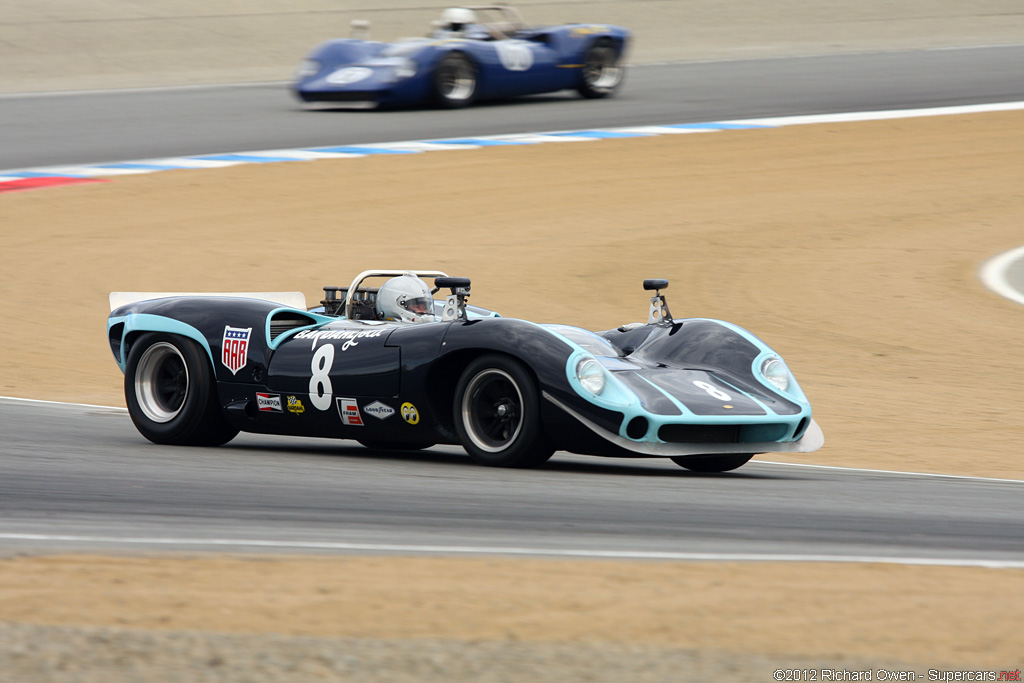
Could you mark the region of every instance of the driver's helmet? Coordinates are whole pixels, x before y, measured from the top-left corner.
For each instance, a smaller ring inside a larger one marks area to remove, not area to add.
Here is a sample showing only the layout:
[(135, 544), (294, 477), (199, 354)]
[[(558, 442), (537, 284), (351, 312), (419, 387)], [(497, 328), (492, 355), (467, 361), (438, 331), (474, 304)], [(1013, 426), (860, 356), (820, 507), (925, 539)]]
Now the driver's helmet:
[(459, 7), (452, 7), (444, 10), (441, 16), (441, 29), (454, 33), (462, 33), (468, 25), (477, 23), (476, 15), (474, 11), (467, 8)]
[(388, 280), (379, 288), (376, 298), (376, 308), (380, 317), (386, 320), (416, 323), (435, 321), (432, 295), (425, 282), (410, 272)]

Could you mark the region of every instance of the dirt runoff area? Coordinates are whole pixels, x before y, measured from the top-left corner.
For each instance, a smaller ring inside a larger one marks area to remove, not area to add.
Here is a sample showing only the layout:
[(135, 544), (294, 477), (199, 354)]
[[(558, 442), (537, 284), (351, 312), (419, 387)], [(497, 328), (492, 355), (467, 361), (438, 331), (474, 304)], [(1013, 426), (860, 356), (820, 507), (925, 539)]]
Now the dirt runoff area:
[[(786, 358), (811, 400), (828, 442), (820, 452), (792, 460), (821, 464), (1023, 479), (1024, 309), (987, 291), (976, 277), (982, 261), (1022, 243), (1024, 112), (999, 113), (740, 131), (240, 167), (123, 177), (111, 182), (6, 194), (0, 197), (2, 312), (12, 331), (0, 337), (0, 394), (123, 406), (121, 379), (104, 340), (109, 290), (300, 290), (317, 302), (322, 285), (344, 284), (365, 267), (437, 268), (473, 279), (473, 301), (508, 315), (602, 329), (647, 316), (643, 277), (668, 277), (674, 314), (729, 319), (759, 334)], [(926, 669), (960, 665), (1011, 671), (1023, 662), (1015, 616), (1024, 612), (1024, 571), (929, 567), (595, 562), (446, 558), (11, 557), (0, 562), (0, 670), (72, 672), (80, 651), (111, 658), (107, 671), (175, 671), (187, 661), (191, 680), (229, 680), (250, 665), (279, 679), (310, 674), (354, 680), (520, 680), (537, 676), (603, 680), (712, 680), (770, 680), (774, 666), (879, 666), (892, 660)], [(187, 653), (162, 669), (173, 652)]]

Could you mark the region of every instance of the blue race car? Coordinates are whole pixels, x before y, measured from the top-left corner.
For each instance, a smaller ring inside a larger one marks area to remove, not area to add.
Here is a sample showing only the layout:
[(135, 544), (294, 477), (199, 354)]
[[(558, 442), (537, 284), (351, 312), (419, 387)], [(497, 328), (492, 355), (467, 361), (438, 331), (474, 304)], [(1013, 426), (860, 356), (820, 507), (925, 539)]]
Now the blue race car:
[[(644, 288), (653, 292), (648, 320), (597, 333), (566, 325), (531, 323), (468, 305), (471, 281), (435, 271), (363, 271), (347, 288), (327, 286), (321, 306), (307, 310), (302, 293), (194, 294), (112, 293), (107, 340), (122, 372), (129, 415), (142, 435), (158, 444), (213, 446), (227, 442), (239, 432), (352, 439), (370, 448), (416, 450), (436, 444), (460, 444), (480, 464), (507, 467), (538, 467), (557, 450), (600, 456), (666, 457), (690, 471), (717, 472), (738, 468), (758, 453), (815, 451), (825, 440), (805, 396), (781, 357), (755, 336), (731, 323), (701, 318), (673, 319), (662, 293), (667, 280), (644, 280)], [(442, 288), (451, 292), (443, 301), (432, 298)], [(388, 280), (378, 287), (366, 286), (373, 278)], [(421, 278), (433, 279), (432, 290)]]
[(292, 90), (303, 102), (374, 102), (387, 107), (432, 104), (445, 108), (460, 108), (477, 100), (503, 98), (573, 89), (589, 99), (613, 95), (624, 79), (622, 60), (631, 35), (625, 28), (599, 24), (573, 24), (548, 27), (527, 27), (516, 10), (505, 5), (448, 8), (427, 37), (387, 43), (365, 40), (368, 22), (353, 22), (353, 38), (332, 40), (316, 47), (299, 67)]

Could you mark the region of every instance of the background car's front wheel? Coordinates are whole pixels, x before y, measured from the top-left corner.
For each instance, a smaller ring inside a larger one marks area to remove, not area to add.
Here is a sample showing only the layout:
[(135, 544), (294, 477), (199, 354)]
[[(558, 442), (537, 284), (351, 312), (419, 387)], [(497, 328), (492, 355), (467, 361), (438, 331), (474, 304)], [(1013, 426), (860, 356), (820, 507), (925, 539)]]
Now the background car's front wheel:
[(476, 96), (478, 75), (476, 67), (470, 59), (460, 53), (454, 53), (446, 56), (441, 60), (435, 70), (433, 79), (434, 99), (439, 106), (450, 109), (465, 107), (473, 102)]
[(464, 447), (475, 461), (484, 465), (504, 467), (535, 467), (547, 461), (553, 453), (542, 432), (540, 417), (540, 396), (537, 384), (531, 373), (519, 362), (509, 357), (497, 355), (485, 355), (470, 363), (464, 371), (456, 387), (454, 405), (455, 429)]
[(745, 464), (752, 458), (755, 454), (730, 454), (726, 455), (702, 455), (671, 457), (675, 463), (684, 468), (692, 471), (706, 473), (723, 472), (733, 470)]
[(129, 353), (125, 375), (125, 397), (130, 417), (141, 434), (151, 441), (159, 444), (216, 446), (230, 441), (239, 431), (226, 422), (217, 401), (215, 382), (209, 360), (203, 348), (193, 340), (175, 335), (147, 333), (135, 340)]
[(619, 63), (620, 56), (612, 43), (606, 39), (602, 39), (585, 52), (581, 74), (581, 80), (577, 90), (586, 98), (599, 98), (606, 97), (614, 93), (624, 79), (624, 68)]

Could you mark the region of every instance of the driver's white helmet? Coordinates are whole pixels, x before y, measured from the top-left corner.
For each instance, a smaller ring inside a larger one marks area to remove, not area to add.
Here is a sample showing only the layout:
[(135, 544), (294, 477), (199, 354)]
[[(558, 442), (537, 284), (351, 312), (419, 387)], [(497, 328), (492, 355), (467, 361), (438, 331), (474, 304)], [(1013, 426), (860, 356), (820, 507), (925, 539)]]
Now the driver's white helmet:
[(411, 273), (406, 274), (390, 279), (379, 288), (376, 299), (376, 308), (379, 316), (386, 320), (408, 322), (412, 323), (433, 322), (435, 318), (432, 295), (425, 282)]
[(460, 32), (464, 30), (466, 25), (478, 23), (475, 12), (467, 8), (459, 7), (452, 7), (444, 10), (441, 16), (441, 24), (443, 29), (454, 32)]

